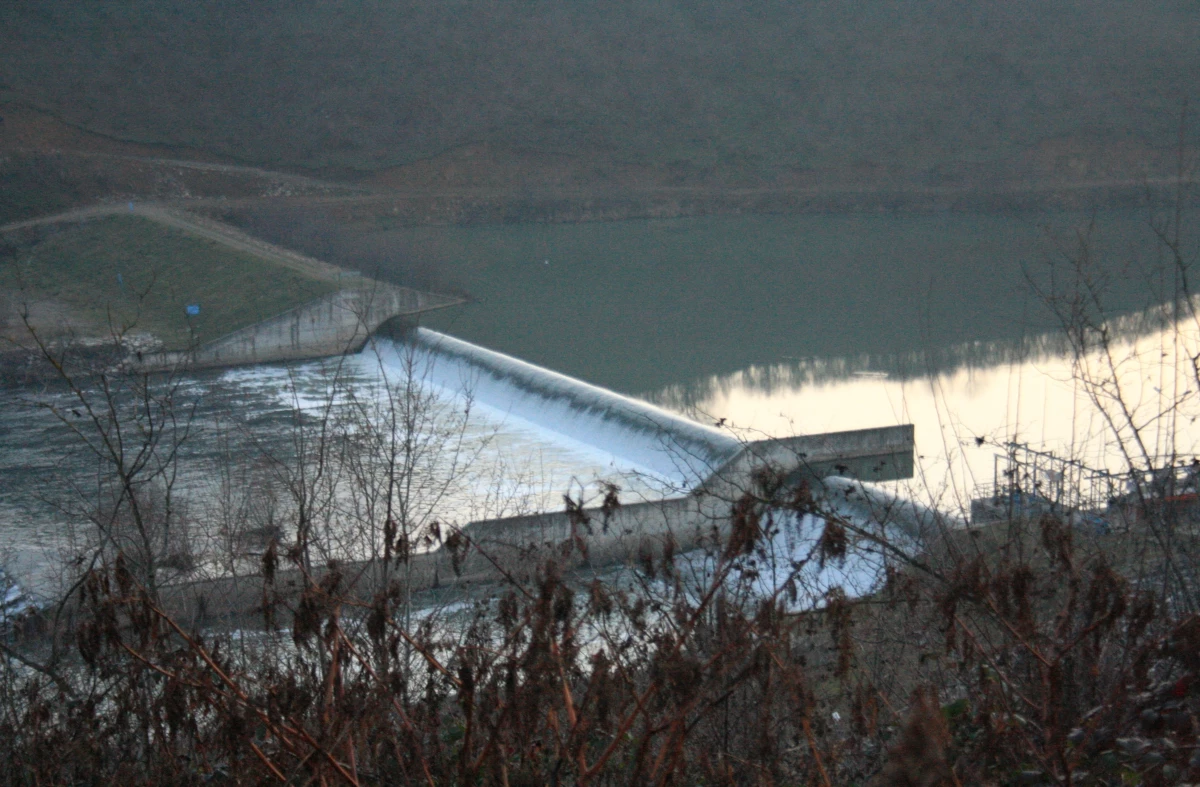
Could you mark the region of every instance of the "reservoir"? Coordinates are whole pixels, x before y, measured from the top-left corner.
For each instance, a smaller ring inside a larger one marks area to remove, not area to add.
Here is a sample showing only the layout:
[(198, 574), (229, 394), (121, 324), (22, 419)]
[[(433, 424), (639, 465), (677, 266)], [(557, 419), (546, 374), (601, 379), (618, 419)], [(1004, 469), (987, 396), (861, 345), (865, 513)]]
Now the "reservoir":
[[(750, 216), (565, 225), (397, 228), (372, 232), (391, 239), (406, 261), (478, 295), (478, 303), (428, 318), (427, 325), (727, 428), (743, 439), (915, 423), (919, 471), (907, 493), (953, 510), (965, 510), (975, 489), (993, 482), (994, 458), (1010, 442), (1028, 443), (1111, 470), (1126, 470), (1120, 443), (1136, 443), (1138, 459), (1190, 461), (1197, 451), (1200, 383), (1188, 360), (1200, 351), (1200, 326), (1187, 308), (1163, 309), (1162, 305), (1185, 297), (1187, 269), (1197, 258), (1200, 212), (1149, 204), (1123, 209), (987, 214), (788, 216)], [(1084, 320), (1108, 326), (1110, 345), (1103, 359), (1090, 347), (1077, 359), (1063, 329)], [(1128, 416), (1109, 390), (1092, 384), (1119, 378)]]

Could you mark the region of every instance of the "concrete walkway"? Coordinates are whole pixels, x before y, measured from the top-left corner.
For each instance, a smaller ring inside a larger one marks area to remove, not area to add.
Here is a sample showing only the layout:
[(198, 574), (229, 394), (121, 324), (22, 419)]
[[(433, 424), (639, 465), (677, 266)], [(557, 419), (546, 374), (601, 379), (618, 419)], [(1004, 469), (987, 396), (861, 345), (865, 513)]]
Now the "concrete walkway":
[[(869, 486), (837, 476), (829, 479), (837, 487), (824, 492), (827, 468), (872, 471), (867, 477), (882, 479), (911, 477), (913, 462), (913, 426), (902, 426), (750, 442), (689, 495), (605, 509), (601, 507), (474, 522), (463, 528), (461, 549), (446, 548), (411, 555), (407, 562), (374, 560), (344, 563), (337, 567), (339, 597), (369, 606), (375, 595), (400, 582), (413, 594), (453, 585), (464, 592), (473, 586), (510, 581), (529, 583), (550, 559), (562, 570), (631, 564), (708, 546), (717, 548), (729, 534), (732, 505), (746, 493), (756, 493), (756, 472), (765, 467), (781, 470), (796, 483), (802, 477), (811, 480), (814, 495), (845, 495), (845, 484), (858, 485), (858, 508), (920, 545), (929, 541), (938, 514), (910, 501), (879, 495)], [(251, 627), (262, 625), (261, 608), (266, 598), (292, 607), (300, 593), (329, 574), (330, 567), (315, 567), (308, 578), (297, 568), (280, 568), (269, 586), (259, 574), (174, 584), (162, 590), (163, 607), (184, 626), (225, 625)]]

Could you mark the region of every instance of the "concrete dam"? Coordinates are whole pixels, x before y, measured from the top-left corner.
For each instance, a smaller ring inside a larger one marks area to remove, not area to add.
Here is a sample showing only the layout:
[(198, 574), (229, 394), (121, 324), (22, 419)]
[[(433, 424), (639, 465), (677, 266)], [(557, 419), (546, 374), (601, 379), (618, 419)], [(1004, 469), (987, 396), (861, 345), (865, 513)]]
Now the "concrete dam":
[[(455, 396), (464, 392), (501, 413), (555, 435), (554, 442), (572, 442), (609, 454), (638, 479), (655, 481), (615, 506), (553, 510), (551, 500), (511, 510), (534, 513), (505, 517), (470, 520), (459, 531), (470, 546), (466, 554), (450, 554), (445, 548), (412, 555), (404, 569), (411, 588), (419, 591), (447, 582), (489, 582), (503, 576), (526, 576), (541, 563), (541, 555), (560, 554), (563, 543), (579, 544), (574, 564), (611, 565), (640, 560), (647, 555), (702, 547), (722, 538), (732, 503), (755, 486), (755, 475), (768, 466), (794, 484), (805, 480), (818, 491), (836, 487), (829, 504), (877, 520), (879, 510), (913, 542), (922, 542), (932, 513), (859, 483), (910, 477), (913, 469), (912, 425), (746, 442), (727, 432), (644, 402), (414, 324), (424, 312), (461, 304), (464, 299), (380, 283), (244, 235), (233, 227), (160, 207), (132, 205), (107, 205), (38, 220), (49, 224), (129, 213), (230, 247), (334, 286), (331, 293), (183, 351), (130, 351), (122, 366), (144, 372), (173, 371), (292, 362), (358, 353), (369, 344), (385, 374), (405, 375), (417, 361), (427, 383)], [(174, 585), (169, 593), (177, 610), (188, 617), (242, 617), (261, 604), (262, 578), (242, 575)], [(342, 566), (354, 578), (347, 591), (366, 600), (387, 583), (395, 567), (362, 562)], [(300, 574), (283, 571), (277, 585), (285, 594), (302, 586)]]
[[(666, 552), (677, 553), (712, 545), (725, 536), (732, 503), (753, 487), (756, 471), (769, 465), (795, 483), (805, 478), (830, 508), (863, 521), (887, 522), (905, 542), (920, 546), (934, 527), (938, 513), (866, 483), (912, 477), (914, 445), (912, 425), (749, 442), (646, 403), (428, 329), (416, 328), (396, 340), (378, 339), (371, 343), (383, 366), (398, 369), (420, 365), (427, 381), (448, 390), (467, 390), (481, 401), (568, 438), (599, 445), (631, 465), (666, 482), (662, 499), (575, 510), (551, 510), (527, 515), (470, 522), (460, 531), (468, 548), (454, 552), (443, 547), (411, 555), (402, 572), (414, 593), (451, 584), (467, 587), (509, 578), (530, 579), (549, 556), (562, 561), (564, 568), (627, 564)], [(172, 586), (166, 599), (177, 614), (196, 622), (224, 620), (248, 622), (263, 601), (263, 578), (242, 575)], [(366, 602), (395, 579), (400, 569), (395, 562), (369, 561), (341, 565), (343, 591)], [(273, 592), (284, 598), (302, 589), (305, 580), (297, 570), (277, 571)], [(562, 547), (569, 542), (581, 548), (567, 555)]]
[(402, 353), (417, 352), (426, 379), (448, 391), (468, 391), (473, 397), (505, 412), (582, 443), (600, 446), (642, 471), (649, 472), (683, 492), (702, 482), (712, 471), (734, 457), (742, 445), (729, 434), (641, 401), (429, 329), (417, 328), (404, 335), (402, 341), (378, 347), (383, 363), (400, 366)]

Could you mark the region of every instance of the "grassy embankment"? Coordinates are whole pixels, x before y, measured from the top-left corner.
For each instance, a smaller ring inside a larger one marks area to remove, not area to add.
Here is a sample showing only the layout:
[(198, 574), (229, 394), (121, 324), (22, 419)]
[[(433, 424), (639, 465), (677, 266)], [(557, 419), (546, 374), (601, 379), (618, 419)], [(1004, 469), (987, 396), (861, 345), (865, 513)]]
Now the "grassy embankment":
[[(43, 232), (35, 241), (16, 247), (8, 257), (0, 259), (0, 289), (18, 303), (52, 303), (56, 312), (85, 334), (106, 335), (113, 330), (151, 333), (169, 349), (182, 349), (193, 343), (204, 343), (337, 289), (335, 284), (310, 277), (263, 259), (137, 216), (115, 216)], [(201, 313), (188, 317), (185, 307), (198, 303)]]

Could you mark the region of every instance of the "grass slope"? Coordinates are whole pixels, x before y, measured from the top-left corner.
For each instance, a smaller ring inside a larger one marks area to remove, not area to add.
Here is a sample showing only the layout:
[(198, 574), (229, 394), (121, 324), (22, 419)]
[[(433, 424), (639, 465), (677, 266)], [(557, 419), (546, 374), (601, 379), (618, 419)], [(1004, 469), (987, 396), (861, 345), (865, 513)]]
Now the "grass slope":
[[(279, 313), (336, 289), (332, 284), (310, 278), (257, 257), (136, 216), (119, 216), (95, 220), (47, 233), (39, 242), (18, 250), (13, 256), (0, 260), (0, 289), (19, 293), (28, 300), (51, 299), (64, 305), (74, 318), (98, 325), (153, 333), (171, 349), (185, 348), (191, 341), (204, 342)], [(199, 304), (200, 314), (189, 318), (185, 310), (188, 304)]]

